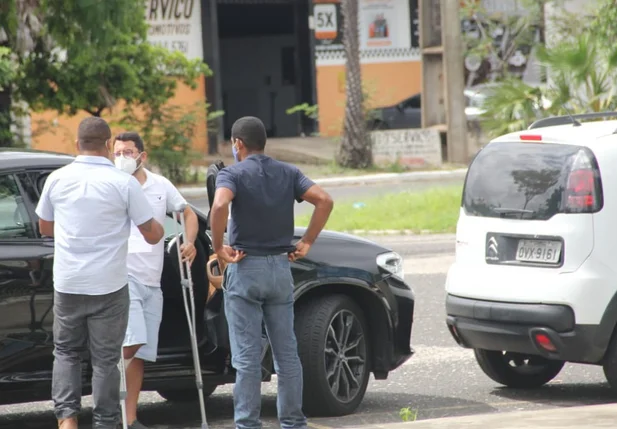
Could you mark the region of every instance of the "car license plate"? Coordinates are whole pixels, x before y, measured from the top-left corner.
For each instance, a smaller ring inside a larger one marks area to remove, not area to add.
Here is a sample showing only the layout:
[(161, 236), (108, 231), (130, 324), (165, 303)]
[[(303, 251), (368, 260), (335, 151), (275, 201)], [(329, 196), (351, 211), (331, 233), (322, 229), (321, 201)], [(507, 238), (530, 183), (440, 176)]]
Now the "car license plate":
[(558, 262), (561, 254), (562, 243), (558, 241), (540, 240), (519, 240), (516, 256), (516, 261), (527, 262), (534, 262), (554, 264)]

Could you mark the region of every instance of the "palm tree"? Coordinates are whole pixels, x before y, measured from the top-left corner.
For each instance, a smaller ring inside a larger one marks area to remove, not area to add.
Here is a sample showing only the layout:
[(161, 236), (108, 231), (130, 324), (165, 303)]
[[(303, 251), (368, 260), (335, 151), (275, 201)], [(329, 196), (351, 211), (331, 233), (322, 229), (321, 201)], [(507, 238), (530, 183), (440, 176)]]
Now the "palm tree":
[(543, 110), (543, 92), (541, 88), (530, 86), (517, 77), (513, 77), (502, 81), (491, 87), (486, 99), (482, 104), (482, 108), (485, 112), (480, 119), (481, 126), (490, 138), (525, 129), (534, 121), (547, 115)]
[(372, 154), (370, 137), (366, 127), (360, 59), (359, 39), (358, 0), (343, 0), (341, 5), (343, 18), (343, 42), (346, 58), (346, 100), (344, 126), (341, 144), (338, 156), (338, 163), (343, 166), (353, 168), (366, 168), (372, 166)]
[(565, 39), (551, 48), (538, 47), (538, 58), (550, 77), (548, 85), (540, 87), (529, 86), (516, 78), (507, 79), (496, 85), (483, 106), (486, 112), (482, 118), (483, 127), (491, 137), (524, 129), (537, 119), (549, 116), (593, 112), (611, 111), (617, 109), (617, 99), (613, 82), (617, 81), (617, 51), (605, 49), (606, 41), (591, 33), (585, 33), (573, 39)]
[(553, 83), (547, 92), (553, 102), (553, 114), (564, 114), (566, 105), (573, 113), (595, 112), (614, 110), (617, 106), (617, 99), (615, 95), (614, 83), (617, 78), (617, 55), (615, 51), (605, 49), (606, 41), (599, 39), (596, 35), (588, 33), (580, 36), (575, 41), (559, 44), (550, 49), (543, 48), (539, 50), (538, 56), (541, 61), (549, 70), (549, 76)]

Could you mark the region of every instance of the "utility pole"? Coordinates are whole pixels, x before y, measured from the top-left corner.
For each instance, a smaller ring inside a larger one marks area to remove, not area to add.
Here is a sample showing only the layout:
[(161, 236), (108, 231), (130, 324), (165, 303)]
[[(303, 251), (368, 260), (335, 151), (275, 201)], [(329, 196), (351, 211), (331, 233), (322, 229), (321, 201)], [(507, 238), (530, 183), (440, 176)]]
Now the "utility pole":
[(422, 128), (435, 128), (441, 133), (446, 133), (446, 160), (455, 163), (468, 163), (467, 136), (467, 120), (465, 115), (463, 49), (460, 19), (460, 0), (419, 0), (420, 29), (420, 44), (422, 60)]
[[(219, 40), (217, 10), (217, 4), (216, 0), (207, 0), (201, 2), (202, 22), (202, 41), (204, 49), (204, 61), (213, 69), (214, 75), (205, 79), (205, 88), (207, 100), (210, 104), (210, 109), (214, 111), (223, 109), (220, 54), (219, 49)], [(218, 154), (218, 143), (224, 140), (224, 117), (219, 117), (214, 124), (208, 124), (207, 137), (207, 152), (210, 156)]]

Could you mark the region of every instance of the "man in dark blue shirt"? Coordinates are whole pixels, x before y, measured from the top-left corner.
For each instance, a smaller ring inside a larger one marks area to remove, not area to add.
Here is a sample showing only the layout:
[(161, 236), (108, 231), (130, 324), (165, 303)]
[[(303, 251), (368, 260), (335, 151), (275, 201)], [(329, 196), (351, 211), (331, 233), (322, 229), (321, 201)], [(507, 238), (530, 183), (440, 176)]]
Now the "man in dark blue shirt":
[[(294, 332), (293, 281), (289, 262), (305, 256), (326, 223), (333, 206), (332, 199), (324, 190), (309, 179), (295, 166), (277, 161), (265, 155), (266, 133), (263, 123), (256, 117), (243, 117), (235, 122), (232, 128), (232, 143), (236, 164), (226, 167), (218, 173), (214, 200), (211, 212), (211, 223), (213, 247), (220, 261), (227, 264), (224, 283), (225, 311), (228, 322), (233, 366), (236, 370), (236, 383), (234, 388), (235, 424), (238, 429), (260, 428), (261, 384), (262, 321), (264, 322), (272, 349), (278, 381), (278, 415), (282, 429), (307, 428), (307, 422), (302, 410), (302, 368), (298, 355), (296, 338)], [(313, 204), (315, 209), (309, 225), (302, 239), (293, 246), (294, 220), (294, 202), (303, 200)], [(230, 202), (232, 206), (229, 228), (229, 247), (223, 244), (224, 231), (227, 223)]]

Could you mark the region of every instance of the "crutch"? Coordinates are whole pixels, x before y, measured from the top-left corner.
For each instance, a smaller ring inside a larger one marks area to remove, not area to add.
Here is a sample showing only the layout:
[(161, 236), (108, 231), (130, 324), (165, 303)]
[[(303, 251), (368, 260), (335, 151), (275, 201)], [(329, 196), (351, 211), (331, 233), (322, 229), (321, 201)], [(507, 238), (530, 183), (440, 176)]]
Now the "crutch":
[(123, 354), (123, 346), (121, 350), (120, 360), (118, 364), (119, 369), (120, 373), (120, 401), (122, 416), (122, 425), (123, 429), (128, 429), (127, 415), (126, 406), (127, 388), (126, 381), (126, 369), (125, 362)]
[[(181, 251), (181, 236), (184, 242), (186, 235), (184, 212), (187, 204), (181, 204), (175, 208), (173, 213), (175, 222), (176, 242), (183, 298), (189, 331), (193, 356), (196, 380), (196, 384), (198, 392), (202, 424), (200, 429), (208, 429), (203, 390), (203, 383), (196, 331), (196, 313), (193, 288), (192, 276), (189, 261), (185, 261), (183, 266)], [(178, 222), (180, 223), (181, 231), (178, 228)], [(190, 299), (190, 309), (189, 306), (189, 300), (187, 294)]]

